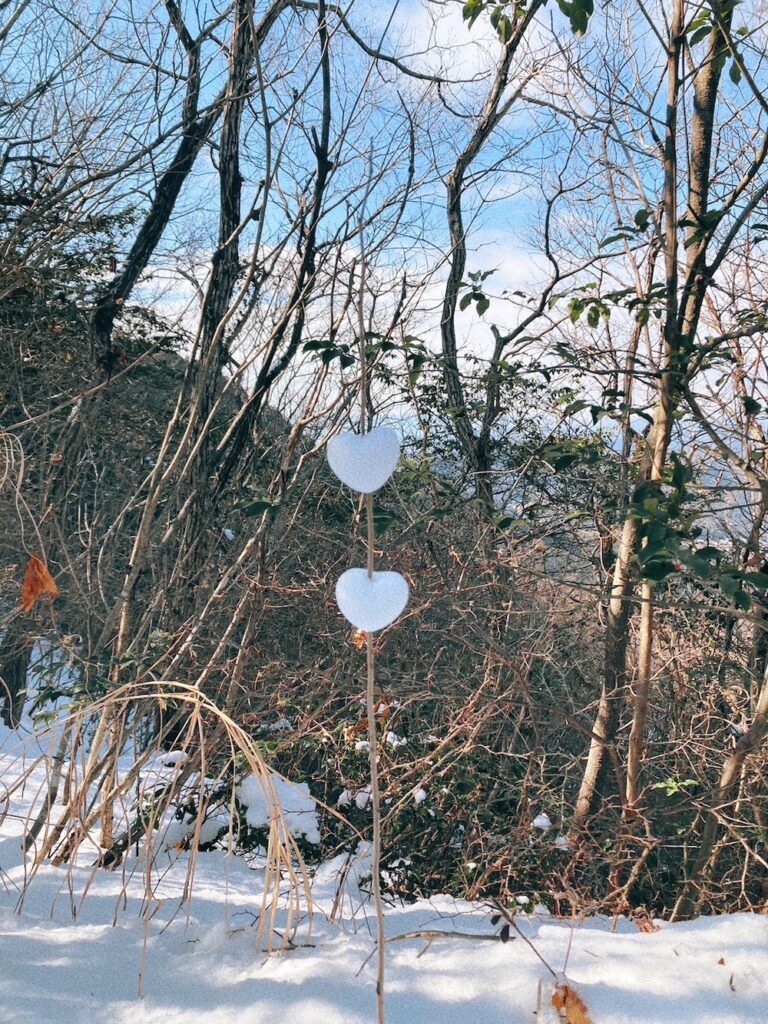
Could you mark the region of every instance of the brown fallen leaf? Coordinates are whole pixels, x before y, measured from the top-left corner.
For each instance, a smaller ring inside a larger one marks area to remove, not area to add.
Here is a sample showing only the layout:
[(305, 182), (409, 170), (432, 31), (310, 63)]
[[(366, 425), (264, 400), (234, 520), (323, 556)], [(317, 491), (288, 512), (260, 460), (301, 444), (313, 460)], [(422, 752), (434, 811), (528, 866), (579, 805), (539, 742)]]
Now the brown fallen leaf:
[(551, 999), (552, 1005), (558, 1012), (560, 1018), (568, 1024), (592, 1024), (586, 1006), (577, 991), (568, 983), (564, 981), (557, 985)]
[(352, 633), (350, 642), (355, 649), (360, 650), (364, 649), (367, 644), (367, 634), (364, 630), (355, 629)]
[(30, 612), (40, 596), (47, 595), (52, 599), (60, 595), (60, 591), (43, 561), (35, 555), (31, 555), (27, 564), (21, 587), (21, 601), (24, 612)]
[(641, 932), (648, 934), (660, 931), (660, 926), (653, 923), (645, 907), (639, 907), (632, 910), (631, 918), (633, 922)]

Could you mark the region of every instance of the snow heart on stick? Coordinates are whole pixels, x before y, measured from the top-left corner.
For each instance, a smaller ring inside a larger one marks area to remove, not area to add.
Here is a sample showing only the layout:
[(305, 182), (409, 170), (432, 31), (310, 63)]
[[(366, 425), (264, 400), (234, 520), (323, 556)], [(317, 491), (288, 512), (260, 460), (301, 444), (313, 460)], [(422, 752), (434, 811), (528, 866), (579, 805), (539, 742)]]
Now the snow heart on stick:
[(388, 428), (379, 427), (363, 434), (345, 432), (331, 439), (327, 447), (327, 456), (330, 467), (338, 478), (351, 489), (367, 494), (377, 491), (385, 484), (395, 470), (400, 455), (400, 441), (396, 432)]
[(407, 604), (409, 593), (408, 585), (403, 576), (396, 572), (374, 572), (369, 576), (367, 570), (362, 568), (351, 568), (342, 574), (336, 585), (336, 599), (338, 607), (346, 619), (356, 628), (365, 632), (373, 632), (385, 628), (399, 617)]
[(372, 823), (371, 868), (371, 893), (376, 922), (376, 1024), (385, 1024), (385, 928), (381, 884), (382, 822), (378, 764), (375, 689), (375, 653), (372, 632), (390, 624), (400, 615), (408, 599), (408, 585), (399, 574), (390, 572), (374, 573), (375, 537), (373, 493), (384, 485), (394, 471), (399, 457), (400, 443), (398, 435), (385, 428), (370, 428), (373, 412), (370, 403), (370, 370), (367, 348), (366, 313), (366, 286), (367, 266), (365, 236), (365, 208), (375, 179), (372, 146), (369, 156), (369, 176), (360, 207), (359, 234), (360, 247), (358, 300), (357, 304), (359, 356), (359, 434), (345, 433), (331, 440), (327, 449), (327, 458), (334, 473), (348, 486), (364, 495), (367, 525), (367, 560), (365, 569), (354, 568), (346, 571), (337, 582), (336, 599), (342, 614), (365, 635), (366, 657), (366, 707)]

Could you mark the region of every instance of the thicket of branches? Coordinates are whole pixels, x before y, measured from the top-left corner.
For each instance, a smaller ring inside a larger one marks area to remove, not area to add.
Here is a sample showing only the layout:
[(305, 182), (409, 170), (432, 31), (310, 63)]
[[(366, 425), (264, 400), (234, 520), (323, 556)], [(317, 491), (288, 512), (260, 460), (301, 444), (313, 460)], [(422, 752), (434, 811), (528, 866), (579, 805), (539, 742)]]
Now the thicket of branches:
[[(100, 829), (101, 862), (113, 865), (155, 817), (137, 816), (127, 837), (114, 830), (114, 800), (130, 793), (116, 761), (130, 736), (141, 751), (183, 745), (212, 778), (237, 779), (237, 748), (309, 786), (325, 805), (323, 851), (351, 845), (371, 827), (365, 803), (331, 808), (367, 786), (367, 756), (360, 749), (365, 660), (333, 604), (333, 580), (364, 556), (365, 515), (324, 466), (323, 447), (331, 434), (356, 422), (361, 332), (372, 371), (368, 400), (375, 422), (398, 425), (405, 453), (393, 482), (376, 496), (376, 536), (411, 584), (412, 599), (402, 623), (377, 635), (385, 844), (389, 886), (410, 894), (449, 889), (472, 897), (534, 892), (553, 906), (677, 913), (767, 906), (765, 752), (768, 706), (765, 520), (768, 504), (766, 238), (768, 234), (767, 18), (762, 2), (575, 3), (427, 0), (419, 8), (306, 0), (112, 4), (85, 14), (81, 5), (18, 0), (0, 28), (2, 99), (0, 318), (2, 713), (8, 727), (64, 698), (86, 715), (64, 733), (59, 757), (72, 764), (90, 742), (75, 789), (102, 794), (88, 812)], [(29, 842), (40, 858), (68, 859), (85, 833), (82, 807), (56, 772), (48, 798), (57, 822), (35, 822)], [(62, 595), (22, 613), (18, 589), (31, 554), (44, 560)], [(552, 831), (531, 827), (546, 812)]]

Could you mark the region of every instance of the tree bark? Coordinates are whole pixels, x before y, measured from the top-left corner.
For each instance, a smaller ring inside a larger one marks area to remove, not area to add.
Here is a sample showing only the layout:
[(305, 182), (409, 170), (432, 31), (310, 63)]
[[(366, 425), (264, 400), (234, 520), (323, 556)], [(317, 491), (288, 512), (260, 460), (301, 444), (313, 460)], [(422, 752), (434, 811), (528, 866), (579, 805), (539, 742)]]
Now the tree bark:
[(639, 521), (633, 517), (627, 517), (624, 522), (619, 549), (614, 567), (607, 617), (602, 691), (573, 818), (573, 825), (579, 829), (586, 824), (602, 791), (608, 762), (606, 756), (609, 747), (614, 743), (626, 686), (627, 654), (634, 582), (630, 561), (636, 550), (639, 531)]
[(22, 717), (26, 695), (27, 680), (32, 648), (32, 642), (21, 619), (17, 617), (8, 624), (0, 646), (0, 698), (3, 702), (0, 708), (0, 716), (7, 728), (16, 729)]
[(492, 84), (476, 126), (448, 176), (446, 184), (450, 254), (449, 271), (444, 293), (441, 318), (441, 338), (443, 361), (443, 376), (449, 404), (449, 415), (458, 442), (472, 476), (476, 497), (486, 516), (494, 511), (494, 499), (488, 432), (477, 437), (469, 414), (459, 365), (455, 318), (466, 265), (467, 251), (462, 205), (466, 174), (492, 135), (493, 131), (512, 105), (517, 96), (502, 100), (509, 81), (512, 64), (528, 28), (538, 10), (544, 5), (543, 0), (533, 0), (515, 26), (513, 34), (506, 44)]

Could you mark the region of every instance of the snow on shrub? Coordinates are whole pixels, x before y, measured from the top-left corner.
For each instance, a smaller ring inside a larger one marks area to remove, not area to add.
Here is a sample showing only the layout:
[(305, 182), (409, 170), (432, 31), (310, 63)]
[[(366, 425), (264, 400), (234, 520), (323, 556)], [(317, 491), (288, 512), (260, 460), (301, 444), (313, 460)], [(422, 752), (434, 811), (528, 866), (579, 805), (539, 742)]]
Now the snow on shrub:
[[(268, 783), (261, 777), (250, 775), (243, 779), (236, 789), (237, 799), (245, 809), (245, 821), (250, 828), (257, 829), (269, 828), (274, 816), (281, 817), (294, 838), (303, 838), (310, 844), (320, 844), (320, 833), (315, 801), (311, 796), (307, 783), (292, 783), (271, 772)], [(270, 782), (274, 797), (269, 793)]]

